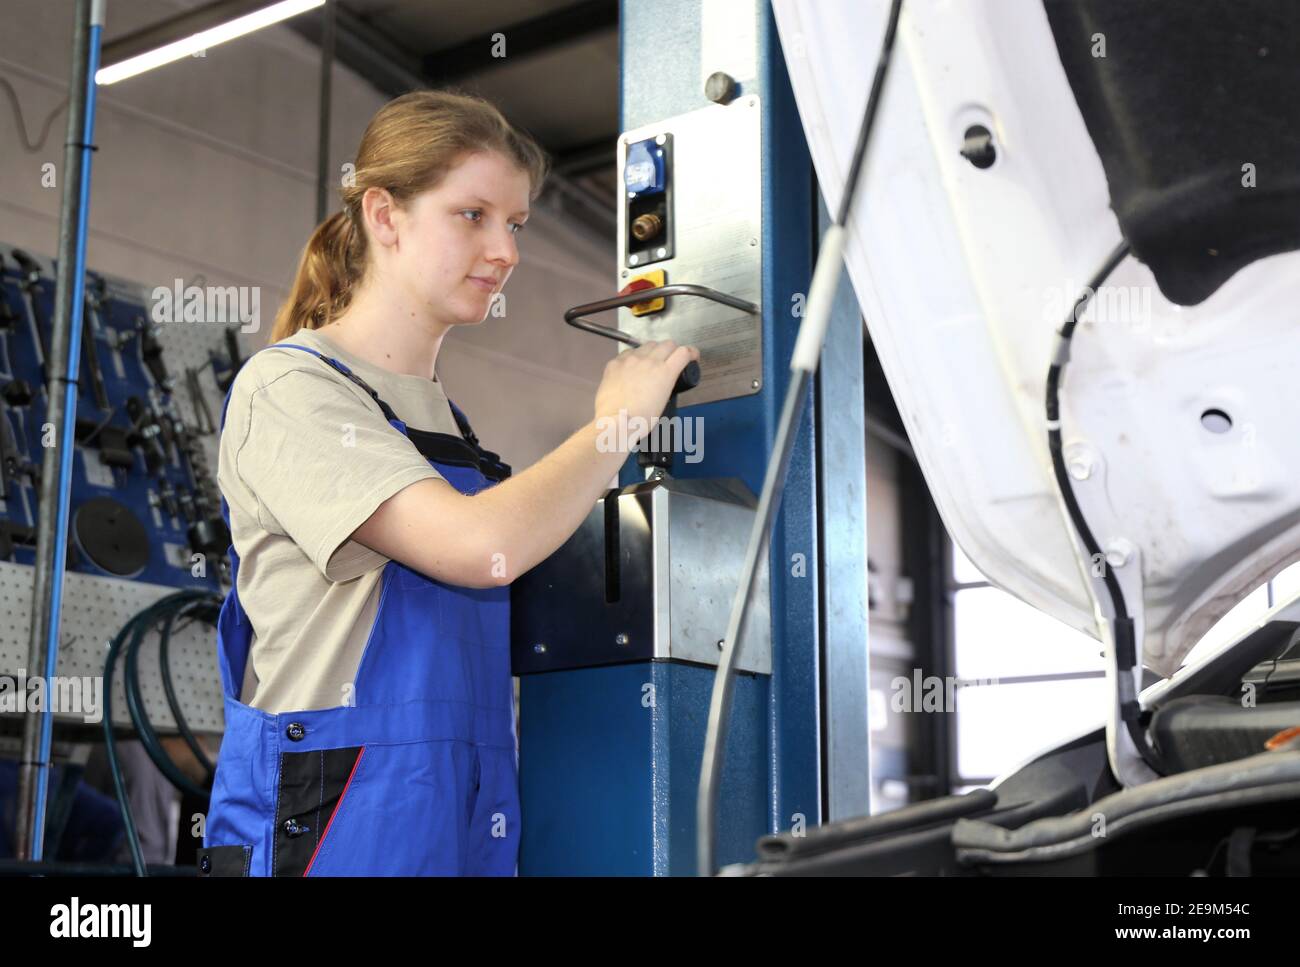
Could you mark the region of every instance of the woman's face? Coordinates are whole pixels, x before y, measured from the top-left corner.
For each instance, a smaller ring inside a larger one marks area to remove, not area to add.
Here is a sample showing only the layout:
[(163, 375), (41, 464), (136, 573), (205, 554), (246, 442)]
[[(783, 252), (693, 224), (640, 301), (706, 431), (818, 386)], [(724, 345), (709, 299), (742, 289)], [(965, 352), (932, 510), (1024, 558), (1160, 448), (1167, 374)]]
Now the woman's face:
[(402, 209), (391, 212), (397, 241), (391, 252), (397, 261), (396, 272), (413, 303), (424, 306), (432, 318), (446, 325), (477, 324), (486, 318), (496, 294), (501, 290), (519, 259), (516, 236), (529, 214), (530, 181), (526, 174), (497, 152), (485, 152), (467, 156), (435, 189), (421, 193)]

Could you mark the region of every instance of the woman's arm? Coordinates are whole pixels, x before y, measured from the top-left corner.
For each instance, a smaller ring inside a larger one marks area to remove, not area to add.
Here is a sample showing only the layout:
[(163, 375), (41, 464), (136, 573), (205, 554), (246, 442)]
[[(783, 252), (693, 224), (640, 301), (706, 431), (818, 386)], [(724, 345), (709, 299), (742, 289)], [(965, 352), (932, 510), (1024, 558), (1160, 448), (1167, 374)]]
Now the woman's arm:
[[(610, 360), (596, 396), (596, 417), (536, 464), (479, 494), (464, 496), (443, 479), (426, 479), (410, 485), (388, 499), (351, 535), (353, 540), (433, 578), (463, 587), (482, 588), (506, 585), (551, 555), (577, 530), (628, 455), (625, 451), (603, 451), (597, 446), (607, 420), (620, 422), (638, 415), (648, 422), (662, 412), (679, 373), (699, 352), (692, 347), (678, 347), (671, 341), (645, 343)], [(629, 444), (644, 434), (628, 433)]]

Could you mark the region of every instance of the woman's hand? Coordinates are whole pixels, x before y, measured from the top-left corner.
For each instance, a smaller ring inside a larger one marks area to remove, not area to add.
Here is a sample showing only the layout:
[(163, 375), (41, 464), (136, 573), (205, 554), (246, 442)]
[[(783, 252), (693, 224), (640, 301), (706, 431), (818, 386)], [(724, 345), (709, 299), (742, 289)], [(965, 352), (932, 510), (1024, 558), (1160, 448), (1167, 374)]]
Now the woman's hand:
[(655, 418), (661, 416), (679, 374), (691, 360), (699, 360), (699, 350), (669, 341), (648, 342), (609, 361), (596, 395), (595, 420), (575, 432), (560, 447), (519, 473), (472, 496), (462, 495), (443, 479), (421, 479), (389, 498), (351, 535), (354, 540), (433, 579), (471, 588), (503, 587), (555, 552), (580, 526), (627, 457), (626, 451), (607, 447), (609, 422), (641, 417), (643, 421), (628, 428), (629, 446), (646, 437)]
[(607, 364), (595, 398), (595, 417), (598, 428), (607, 425), (604, 421), (613, 421), (615, 425), (639, 416), (640, 422), (629, 425), (627, 439), (630, 445), (637, 443), (648, 434), (655, 419), (661, 416), (678, 377), (689, 362), (700, 358), (699, 350), (692, 346), (679, 346), (672, 340), (646, 342), (636, 349), (622, 352)]

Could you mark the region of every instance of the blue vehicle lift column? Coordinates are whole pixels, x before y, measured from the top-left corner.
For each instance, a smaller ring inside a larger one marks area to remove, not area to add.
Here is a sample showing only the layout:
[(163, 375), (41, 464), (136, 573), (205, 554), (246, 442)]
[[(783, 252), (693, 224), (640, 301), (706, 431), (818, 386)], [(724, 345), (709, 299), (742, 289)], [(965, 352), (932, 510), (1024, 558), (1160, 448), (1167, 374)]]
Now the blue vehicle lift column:
[[(654, 660), (521, 676), (520, 760), (523, 825), (520, 874), (690, 875), (695, 873), (696, 798), (714, 668), (700, 664)], [(758, 393), (681, 408), (683, 418), (702, 417), (708, 434), (700, 463), (678, 463), (671, 474), (677, 479), (738, 477), (756, 495), (761, 489), (789, 376), (788, 367), (812, 270), (820, 211), (811, 165), (769, 4), (763, 0), (622, 0), (620, 23), (621, 74), (620, 125), (625, 132), (709, 106), (703, 80), (717, 69), (738, 81), (737, 97), (757, 94), (761, 103), (762, 387)], [(737, 675), (720, 797), (717, 858), (722, 865), (752, 860), (758, 836), (822, 822), (824, 784), (821, 666), (824, 541), (838, 542), (834, 526), (819, 524), (819, 467), (827, 458), (814, 433), (818, 386), (814, 383), (792, 454), (788, 480), (769, 550), (772, 672)], [(849, 407), (848, 420), (861, 425), (861, 326), (854, 303), (833, 324), (827, 353), (838, 339), (858, 359), (836, 369), (840, 390), (823, 404)], [(865, 651), (865, 555), (839, 555), (855, 573), (835, 575), (851, 593), (836, 600), (862, 610), (849, 647)], [(856, 775), (848, 788), (866, 789), (865, 659), (860, 681), (861, 745), (845, 760)], [(834, 472), (854, 476), (859, 508), (866, 506), (860, 431), (847, 461)], [(865, 542), (865, 522), (860, 513), (846, 515), (855, 549)], [(619, 479), (624, 486), (644, 479), (634, 459), (627, 461)], [(729, 600), (719, 605), (718, 624), (725, 630)], [(848, 811), (867, 812), (862, 794)], [(580, 630), (584, 615), (573, 612), (571, 622)]]

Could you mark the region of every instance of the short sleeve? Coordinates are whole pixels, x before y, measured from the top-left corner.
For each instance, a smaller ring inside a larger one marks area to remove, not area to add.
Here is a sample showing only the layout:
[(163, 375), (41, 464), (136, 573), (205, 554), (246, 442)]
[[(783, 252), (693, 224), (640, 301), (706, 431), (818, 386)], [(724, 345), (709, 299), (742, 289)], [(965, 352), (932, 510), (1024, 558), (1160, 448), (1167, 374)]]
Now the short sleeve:
[(330, 582), (347, 581), (387, 563), (388, 558), (348, 538), (384, 501), (411, 484), (426, 478), (442, 478), (405, 435), (389, 424), (373, 401), (365, 399), (340, 377), (295, 369), (277, 374), (252, 390), (247, 400), (244, 434), (236, 445), (234, 464), (236, 474), (256, 499), (259, 522), (264, 529), (290, 536)]

